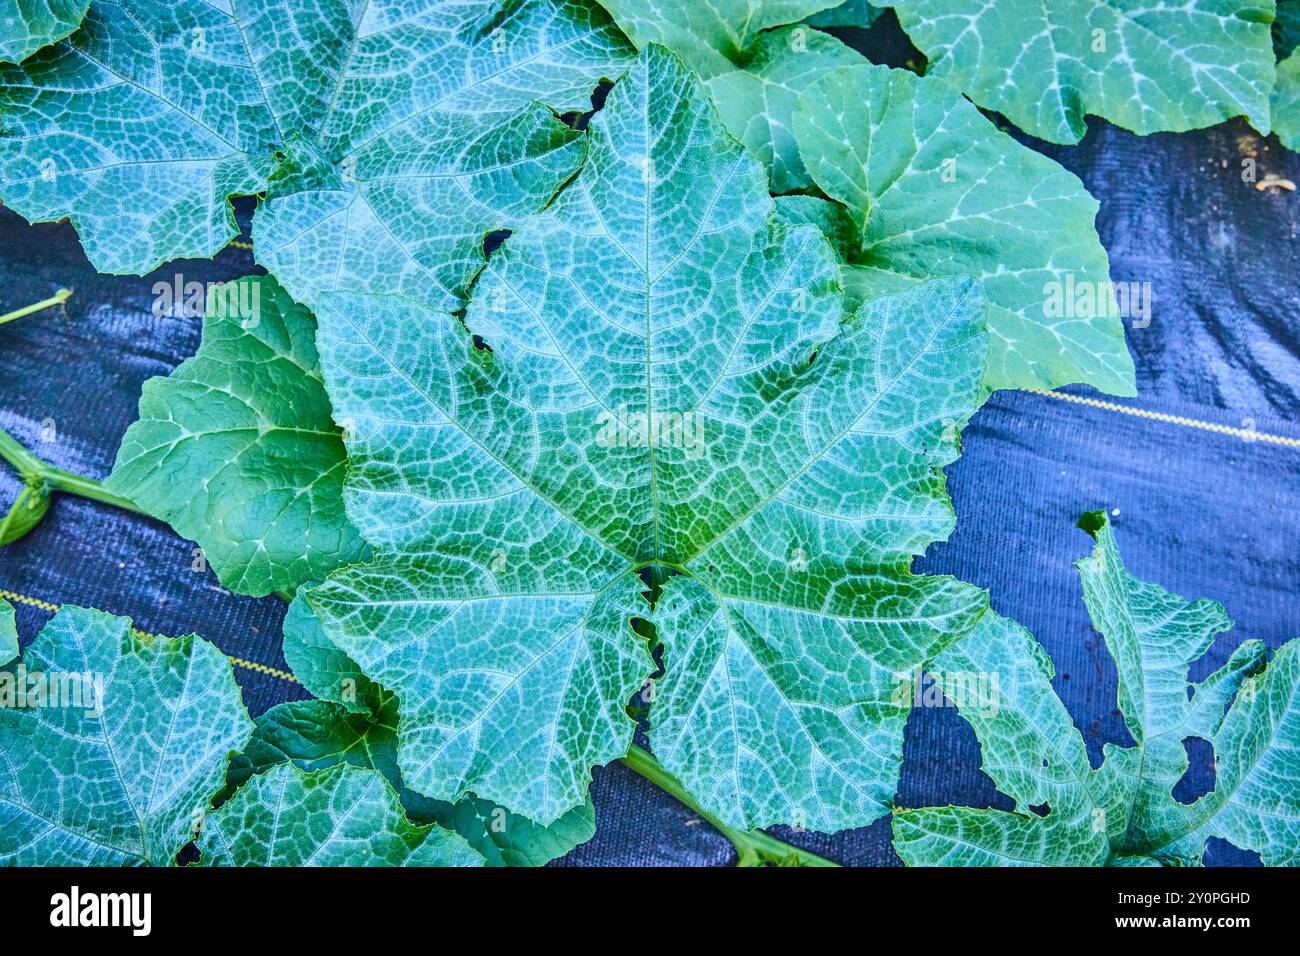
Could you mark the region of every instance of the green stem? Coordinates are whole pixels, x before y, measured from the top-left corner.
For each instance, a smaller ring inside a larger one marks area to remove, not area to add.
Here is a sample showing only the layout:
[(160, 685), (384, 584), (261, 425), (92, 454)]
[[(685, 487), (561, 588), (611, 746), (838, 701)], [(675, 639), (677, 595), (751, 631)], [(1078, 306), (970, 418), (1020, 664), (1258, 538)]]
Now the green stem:
[(758, 866), (768, 864), (790, 864), (803, 866), (834, 867), (838, 864), (784, 842), (760, 830), (744, 831), (733, 828), (700, 808), (677, 780), (663, 768), (648, 751), (633, 745), (622, 761), (628, 767), (685, 805), (724, 835), (736, 848), (738, 855), (737, 866)]
[(99, 481), (72, 473), (49, 464), (27, 449), (5, 430), (0, 429), (0, 457), (9, 462), (27, 483), (44, 481), (51, 490), (75, 494), (81, 497), (107, 504), (138, 514), (144, 514), (133, 503), (106, 490)]
[(46, 299), (28, 306), (0, 315), (0, 325), (23, 317), (53, 306), (65, 303), (71, 295), (71, 290), (65, 289), (60, 289), (52, 296)]

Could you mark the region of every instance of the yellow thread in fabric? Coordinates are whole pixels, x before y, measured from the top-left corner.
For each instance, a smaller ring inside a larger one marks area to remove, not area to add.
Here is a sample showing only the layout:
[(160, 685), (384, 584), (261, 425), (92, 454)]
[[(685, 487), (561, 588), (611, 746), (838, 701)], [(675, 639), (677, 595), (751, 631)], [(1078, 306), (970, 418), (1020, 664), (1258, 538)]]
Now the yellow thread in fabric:
[[(294, 674), (254, 662), (227, 654), (229, 660), (236, 666), (293, 683), (299, 683)], [(37, 608), (53, 613), (59, 610), (59, 605), (5, 589), (0, 589), (0, 597), (14, 603), (18, 603)], [(160, 635), (133, 629), (137, 635), (147, 638), (155, 638)]]
[(39, 608), (53, 613), (59, 609), (57, 605), (0, 588), (0, 597), (12, 602), (19, 603)]
[(1288, 447), (1300, 448), (1300, 439), (1260, 432), (1253, 429), (1228, 426), (1119, 404), (1061, 392), (1030, 388), (1022, 390), (1068, 402), (1107, 410), (1147, 419), (1233, 436), (1248, 442), (1256, 441)]

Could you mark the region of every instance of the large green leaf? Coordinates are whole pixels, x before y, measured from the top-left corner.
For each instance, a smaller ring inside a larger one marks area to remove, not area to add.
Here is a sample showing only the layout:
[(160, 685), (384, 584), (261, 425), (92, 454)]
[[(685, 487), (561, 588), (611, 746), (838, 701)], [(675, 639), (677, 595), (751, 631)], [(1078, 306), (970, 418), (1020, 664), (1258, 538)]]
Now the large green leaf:
[[(229, 756), (243, 748), (253, 726), (244, 708), (227, 659), (214, 646), (194, 636), (176, 639), (136, 635), (127, 619), (81, 608), (63, 607), (43, 629), (18, 663), (0, 673), (0, 862), (21, 865), (171, 865), (224, 781)], [(82, 688), (81, 697), (47, 694), (40, 706), (30, 693), (24, 707), (4, 693), (24, 673), (28, 682), (39, 671), (46, 687)], [(102, 692), (85, 696), (87, 686)]]
[[(598, 79), (618, 72), (629, 48), (603, 13), (579, 0), (334, 0), (305, 4), (284, 0), (240, 0), (230, 8), (195, 0), (93, 0), (82, 30), (20, 67), (0, 67), (0, 104), (7, 143), (0, 155), (0, 197), (32, 221), (72, 217), (92, 263), (101, 271), (144, 273), (163, 260), (212, 255), (237, 233), (226, 198), (271, 189), (254, 222), (257, 254), (297, 300), (311, 303), (322, 288), (398, 290), (451, 308), (480, 264), (483, 235), (544, 204), (581, 162), (582, 140), (534, 99), (560, 110), (583, 110)], [(288, 156), (277, 171), (277, 152)]]
[(751, 149), (770, 170), (772, 191), (780, 193), (807, 188), (813, 184), (801, 160), (791, 125), (798, 97), (824, 75), (840, 67), (864, 64), (862, 56), (830, 35), (801, 26), (768, 31), (759, 36), (741, 68), (718, 74), (707, 85), (727, 129)]
[(19, 63), (42, 48), (66, 37), (76, 29), (87, 12), (89, 0), (0, 0), (0, 63)]
[[(941, 469), (958, 455), (958, 433), (977, 405), (985, 364), (984, 301), (971, 280), (939, 280), (842, 316), (837, 264), (816, 229), (776, 225), (762, 168), (723, 128), (701, 85), (672, 54), (651, 43), (592, 120), (588, 163), (548, 210), (522, 223), (484, 270), (464, 321), (396, 297), (327, 296), (319, 312), (322, 364), (337, 413), (354, 423), (346, 497), (350, 517), (382, 554), (371, 564), (344, 569), (306, 594), (330, 642), (401, 700), (400, 766), (406, 787), (451, 802), (471, 792), (546, 824), (584, 800), (591, 767), (625, 754), (633, 731), (623, 707), (655, 666), (631, 619), (654, 617), (668, 672), (652, 710), (651, 740), (665, 766), (715, 815), (742, 829), (784, 820), (829, 830), (870, 822), (883, 813), (897, 774), (905, 709), (889, 700), (893, 671), (921, 663), (969, 630), (987, 605), (983, 592), (946, 578), (912, 576), (909, 561), (953, 526)], [(653, 611), (642, 595), (641, 569), (672, 577)]]
[(207, 815), (197, 841), (203, 865), (221, 866), (480, 866), (483, 860), (459, 835), (435, 826), (415, 826), (406, 819), (396, 794), (379, 772), (344, 764), (310, 774), (287, 762), (249, 780), (229, 800)]
[(1135, 395), (1134, 373), (1109, 278), (1107, 257), (1093, 225), (1098, 206), (1075, 175), (997, 130), (974, 106), (937, 80), (920, 78), (908, 71), (869, 65), (836, 71), (820, 80), (801, 97), (792, 125), (802, 158), (816, 185), (847, 208), (849, 217), (811, 196), (782, 199), (778, 208), (789, 222), (814, 222), (826, 231), (845, 263), (845, 281), (850, 304), (937, 275), (972, 275), (981, 278), (991, 305), (989, 387), (1052, 387), (1082, 381), (1114, 394)]
[(654, 0), (600, 0), (640, 49), (651, 41), (668, 47), (703, 78), (728, 130), (752, 150), (769, 169), (772, 191), (780, 193), (811, 187), (789, 128), (798, 96), (824, 74), (839, 67), (866, 63), (862, 56), (833, 37), (802, 24), (775, 30), (813, 14), (827, 16), (845, 12), (817, 0), (788, 0), (778, 3), (737, 0), (683, 6)]
[(706, 80), (732, 70), (748, 56), (752, 45), (761, 32), (770, 28), (794, 23), (838, 5), (839, 0), (712, 0), (700, 3), (681, 3), (676, 0), (598, 0), (640, 50), (650, 43), (661, 44), (674, 52), (701, 78)]
[(1243, 115), (1264, 132), (1270, 127), (1268, 101), (1274, 77), (1270, 27), (1273, 0), (1192, 0), (1176, 4), (1158, 0), (1011, 0), (893, 0), (902, 27), (929, 60), (929, 74), (951, 83), (981, 106), (1002, 113), (1027, 132), (1056, 143), (1077, 143), (1086, 131), (1085, 115), (1093, 114), (1141, 134), (1195, 129)]
[(269, 278), (248, 278), (215, 288), (209, 293), (201, 349), (167, 376), (145, 382), (138, 420), (125, 434), (108, 487), (199, 543), (222, 583), (236, 592), (259, 596), (275, 591), (293, 591), (303, 582), (322, 579), (336, 567), (364, 557), (365, 544), (346, 519), (342, 497), (346, 455), (339, 429), (335, 426), (319, 370), (313, 317)]
[[(1106, 744), (1102, 767), (1091, 769), (1082, 738), (1051, 688), (1052, 668), (1043, 651), (1020, 625), (989, 613), (966, 639), (937, 658), (935, 669), (947, 677), (996, 679), (1001, 692), (991, 706), (957, 705), (982, 742), (984, 770), (1017, 805), (1013, 812), (953, 807), (895, 811), (895, 847), (908, 864), (979, 865), (1036, 864), (1081, 865), (1199, 862), (1207, 836), (1219, 836), (1259, 853), (1266, 863), (1300, 863), (1300, 768), (1292, 757), (1300, 734), (1300, 642), (1290, 642), (1275, 652), (1270, 663), (1260, 642), (1243, 642), (1224, 667), (1197, 683), (1187, 682), (1188, 669), (1231, 624), (1217, 603), (1186, 600), (1131, 575), (1124, 567), (1104, 512), (1087, 515), (1081, 524), (1098, 539), (1093, 556), (1078, 563), (1090, 616), (1114, 657), (1119, 676), (1119, 707), (1135, 743), (1130, 748)], [(1215, 752), (1215, 790), (1190, 803), (1179, 802), (1171, 791), (1189, 768), (1184, 742), (1189, 736), (1211, 741)]]
[(417, 824), (436, 824), (461, 835), (490, 865), (539, 866), (566, 853), (595, 834), (594, 810), (590, 800), (567, 813), (547, 828), (484, 800), (468, 797), (455, 804), (431, 800), (402, 787), (397, 752), (399, 724), (395, 699), (387, 698), (376, 715), (354, 713), (336, 702), (321, 700), (288, 702), (270, 709), (258, 719), (255, 733), (244, 753), (233, 760), (228, 780), (233, 787), (277, 764), (290, 761), (304, 770), (315, 771), (342, 764), (378, 770), (397, 792), (408, 817)]

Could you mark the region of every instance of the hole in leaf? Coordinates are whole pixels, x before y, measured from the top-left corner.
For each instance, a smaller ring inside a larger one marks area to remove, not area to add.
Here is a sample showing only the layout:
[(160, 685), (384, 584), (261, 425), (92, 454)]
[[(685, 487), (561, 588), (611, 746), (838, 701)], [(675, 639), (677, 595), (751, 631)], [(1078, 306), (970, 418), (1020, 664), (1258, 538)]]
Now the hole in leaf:
[(1046, 802), (1038, 805), (1031, 805), (1029, 808), (1033, 813), (1040, 817), (1047, 817), (1050, 813), (1050, 806)]
[(178, 853), (175, 859), (176, 865), (185, 866), (198, 863), (200, 859), (200, 853), (195, 842), (189, 842)]
[(1190, 804), (1214, 789), (1216, 776), (1215, 769), (1214, 751), (1211, 743), (1200, 737), (1190, 736), (1183, 739), (1182, 743), (1188, 759), (1188, 768), (1173, 788), (1172, 793), (1175, 800), (1181, 804)]
[(591, 109), (585, 112), (571, 111), (561, 115), (559, 120), (574, 129), (581, 131), (586, 129), (593, 115), (604, 107), (606, 99), (614, 83), (608, 80), (601, 80), (591, 95)]
[(491, 353), (494, 351), (492, 349), (487, 343), (479, 334), (473, 334), (472, 337), (473, 348), (476, 350)]
[(500, 229), (488, 233), (484, 236), (482, 244), (482, 252), (485, 259), (490, 257), (513, 232), (508, 229)]
[(1240, 867), (1247, 866), (1258, 867), (1263, 865), (1262, 858), (1258, 851), (1240, 849), (1224, 839), (1217, 837), (1211, 837), (1207, 840), (1203, 862), (1206, 867), (1236, 866)]

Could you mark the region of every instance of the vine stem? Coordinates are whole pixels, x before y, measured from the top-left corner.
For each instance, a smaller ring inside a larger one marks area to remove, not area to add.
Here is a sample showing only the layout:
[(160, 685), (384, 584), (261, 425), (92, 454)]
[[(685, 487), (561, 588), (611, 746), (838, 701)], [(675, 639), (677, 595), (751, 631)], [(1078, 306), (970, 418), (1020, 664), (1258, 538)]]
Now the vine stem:
[(645, 749), (633, 745), (622, 761), (629, 768), (682, 803), (720, 832), (732, 843), (738, 853), (737, 866), (759, 866), (767, 864), (819, 867), (836, 867), (840, 865), (787, 843), (760, 830), (743, 831), (730, 826), (699, 807), (681, 784)]
[(4, 429), (0, 429), (0, 456), (16, 469), (25, 482), (31, 484), (44, 482), (50, 490), (70, 493), (92, 500), (111, 505), (136, 514), (144, 513), (128, 500), (108, 491), (100, 481), (63, 470), (47, 463), (26, 448)]
[(70, 289), (59, 289), (54, 295), (46, 299), (28, 306), (0, 315), (0, 325), (43, 310), (49, 307), (65, 303), (72, 294)]
[[(737, 866), (792, 865), (815, 867), (834, 867), (838, 864), (780, 840), (760, 830), (745, 831), (734, 828), (699, 807), (678, 781), (645, 749), (633, 745), (622, 761), (629, 768), (682, 803), (720, 832), (732, 843), (738, 853)], [(31, 452), (4, 430), (0, 428), (0, 457), (9, 462), (27, 482), (44, 480), (51, 489), (74, 494), (137, 514), (145, 513), (129, 501), (106, 490), (100, 481), (75, 474), (52, 466)], [(285, 601), (292, 600), (292, 595), (276, 592)]]

